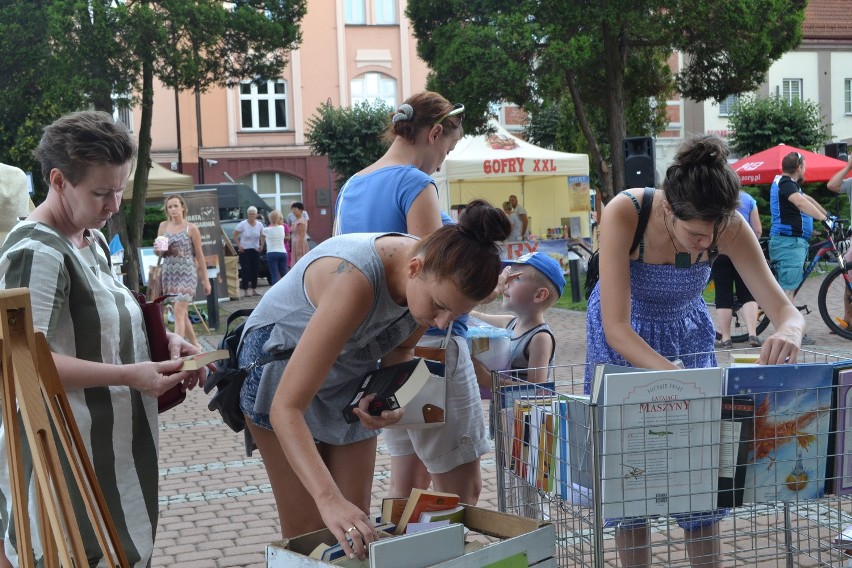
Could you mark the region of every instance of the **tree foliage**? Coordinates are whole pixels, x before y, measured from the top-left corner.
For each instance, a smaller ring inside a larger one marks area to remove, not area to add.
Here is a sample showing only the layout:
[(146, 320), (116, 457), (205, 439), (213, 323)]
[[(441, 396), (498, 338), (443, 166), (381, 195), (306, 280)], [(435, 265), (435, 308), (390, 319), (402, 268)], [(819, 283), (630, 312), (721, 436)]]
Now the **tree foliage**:
[(391, 108), (383, 103), (372, 104), (361, 102), (349, 108), (336, 108), (329, 104), (321, 105), (307, 123), (307, 142), (314, 154), (327, 156), (331, 167), (337, 175), (341, 183), (380, 158), (388, 148), (383, 136), (388, 127)]
[[(88, 108), (112, 111), (114, 97), (122, 95), (140, 105), (139, 160), (127, 224), (122, 216), (114, 216), (111, 227), (125, 242), (129, 274), (138, 274), (136, 251), (140, 244), (150, 157), (154, 77), (173, 89), (203, 92), (215, 85), (232, 85), (242, 80), (264, 81), (279, 77), (287, 61), (288, 54), (301, 40), (299, 24), (306, 11), (306, 0), (231, 0), (128, 0), (122, 3), (111, 0), (9, 0), (0, 11), (0, 123), (0, 159), (27, 169), (36, 169), (30, 154), (37, 143), (43, 126), (70, 111)], [(137, 288), (138, 282), (133, 278), (128, 284)]]
[[(661, 109), (648, 104), (651, 98), (663, 102), (675, 86), (686, 96), (699, 101), (757, 89), (772, 62), (800, 42), (804, 7), (803, 0), (719, 0), (711, 4), (703, 0), (418, 0), (409, 0), (407, 11), (418, 41), (418, 52), (431, 68), (429, 86), (451, 99), (463, 101), (468, 109), (468, 123), (481, 129), (491, 104), (507, 101), (524, 106), (548, 101), (563, 106), (569, 98), (591, 159), (602, 180), (604, 195), (623, 187), (624, 174), (619, 152), (607, 152), (605, 147), (620, 148), (624, 137), (653, 134)], [(664, 63), (675, 48), (685, 54), (679, 75), (673, 76)], [(645, 131), (632, 130), (644, 125), (627, 117), (642, 105)]]
[(729, 138), (732, 149), (738, 154), (744, 156), (759, 152), (782, 143), (812, 151), (816, 151), (830, 139), (829, 123), (822, 113), (821, 107), (817, 101), (795, 99), (790, 102), (777, 96), (763, 97), (750, 96), (742, 98), (734, 108), (729, 119), (729, 125), (733, 133)]

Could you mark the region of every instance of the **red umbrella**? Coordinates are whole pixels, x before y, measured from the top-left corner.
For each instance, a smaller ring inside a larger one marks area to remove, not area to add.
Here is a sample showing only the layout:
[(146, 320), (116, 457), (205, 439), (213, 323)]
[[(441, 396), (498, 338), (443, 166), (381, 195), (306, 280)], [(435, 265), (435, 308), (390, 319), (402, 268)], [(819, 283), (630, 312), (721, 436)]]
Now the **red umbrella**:
[(738, 174), (744, 185), (771, 184), (776, 176), (781, 174), (781, 160), (791, 152), (797, 152), (803, 156), (806, 164), (805, 177), (805, 182), (825, 182), (846, 165), (844, 161), (783, 144), (774, 147), (741, 159), (731, 165)]

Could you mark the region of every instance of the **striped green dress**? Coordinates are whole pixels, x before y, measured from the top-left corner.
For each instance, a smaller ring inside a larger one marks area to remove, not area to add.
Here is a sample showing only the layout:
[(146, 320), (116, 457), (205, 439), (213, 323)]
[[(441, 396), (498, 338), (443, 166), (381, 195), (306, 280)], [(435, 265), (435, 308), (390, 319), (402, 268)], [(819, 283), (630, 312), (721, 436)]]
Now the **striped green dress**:
[[(92, 232), (90, 247), (78, 249), (67, 239), (45, 224), (24, 221), (15, 227), (0, 250), (0, 289), (30, 288), (34, 329), (45, 333), (52, 351), (85, 360), (110, 364), (126, 364), (150, 360), (145, 333), (133, 333), (144, 327), (141, 311), (131, 292), (113, 278), (104, 252), (94, 239), (103, 237)], [(69, 390), (67, 396), (131, 566), (144, 568), (150, 564), (158, 515), (158, 435), (156, 399), (125, 386), (111, 386)], [(0, 468), (0, 529), (4, 529), (6, 555), (17, 565), (16, 540), (11, 515), (9, 472), (5, 466)], [(72, 490), (72, 496), (91, 567), (102, 565), (98, 546), (81, 501)], [(36, 559), (42, 556), (35, 522), (36, 510), (30, 502), (30, 514)], [(5, 432), (0, 422), (0, 464), (7, 464)], [(30, 482), (30, 500), (34, 495), (34, 484)]]

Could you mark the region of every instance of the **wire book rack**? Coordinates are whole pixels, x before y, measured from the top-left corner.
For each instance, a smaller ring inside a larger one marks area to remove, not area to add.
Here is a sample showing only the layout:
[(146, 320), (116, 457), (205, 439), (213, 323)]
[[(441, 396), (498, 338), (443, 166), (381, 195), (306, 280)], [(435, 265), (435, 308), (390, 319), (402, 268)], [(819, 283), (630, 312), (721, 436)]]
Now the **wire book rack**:
[[(794, 567), (803, 566), (852, 567), (852, 401), (852, 373), (840, 384), (836, 371), (828, 384), (811, 389), (797, 377), (786, 384), (764, 389), (748, 386), (724, 396), (713, 396), (703, 412), (694, 411), (709, 399), (684, 399), (689, 410), (679, 415), (670, 408), (652, 420), (639, 414), (640, 404), (594, 404), (583, 396), (585, 364), (552, 367), (552, 382), (539, 385), (519, 380), (516, 372), (494, 372), (494, 383), (513, 386), (495, 389), (493, 401), (499, 511), (553, 523), (556, 529), (558, 566), (618, 567), (631, 565), (618, 553), (617, 527), (647, 526), (653, 566), (692, 566), (687, 552), (691, 541), (678, 524), (699, 520), (694, 511), (705, 511), (718, 517), (713, 533), (701, 535), (718, 550), (718, 566)], [(798, 363), (838, 364), (844, 357), (802, 350)], [(727, 367), (734, 354), (758, 354), (757, 348), (717, 352), (720, 367)]]

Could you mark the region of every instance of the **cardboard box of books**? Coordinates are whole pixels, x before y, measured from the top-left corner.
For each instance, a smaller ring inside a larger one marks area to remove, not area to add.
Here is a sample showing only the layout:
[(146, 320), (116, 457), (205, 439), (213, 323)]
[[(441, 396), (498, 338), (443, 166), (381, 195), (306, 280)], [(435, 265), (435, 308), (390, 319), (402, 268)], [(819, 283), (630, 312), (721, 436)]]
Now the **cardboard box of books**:
[(373, 568), (435, 567), (446, 568), (477, 568), (524, 557), (527, 566), (541, 568), (556, 567), (555, 529), (553, 525), (513, 515), (462, 504), (461, 524), (442, 524), (437, 528), (396, 536), (387, 536), (371, 544), (369, 558), (364, 561), (344, 557), (329, 561), (308, 557), (319, 548), (337, 543), (335, 537), (326, 529), (283, 540), (267, 545), (267, 568), (338, 566)]

